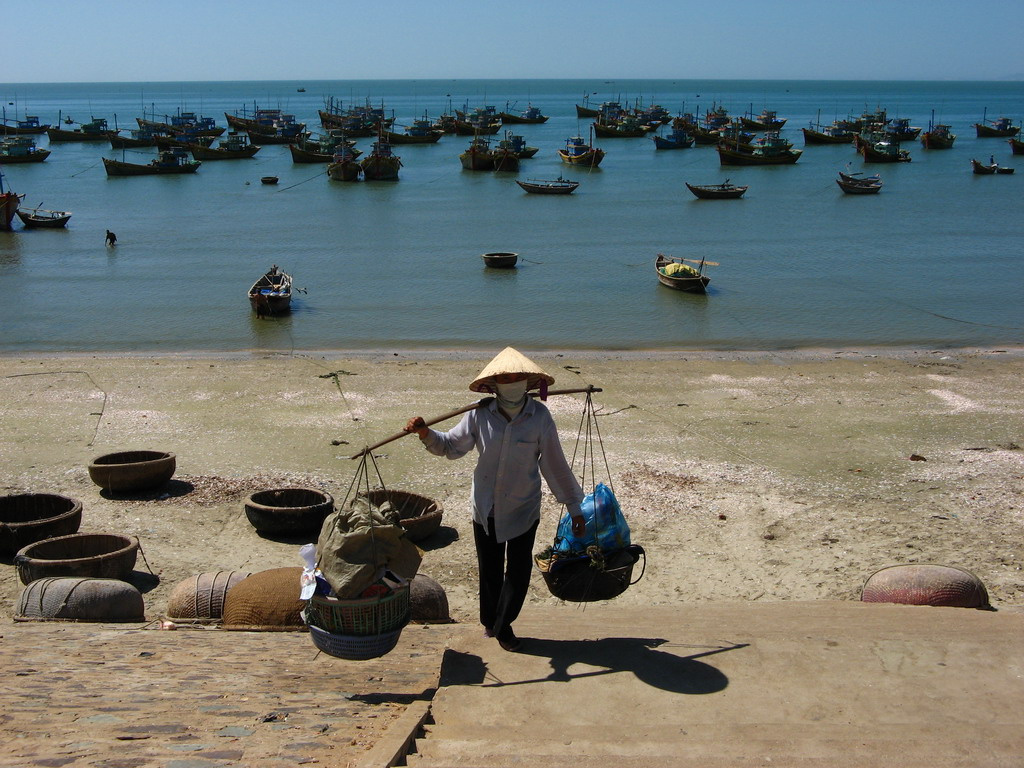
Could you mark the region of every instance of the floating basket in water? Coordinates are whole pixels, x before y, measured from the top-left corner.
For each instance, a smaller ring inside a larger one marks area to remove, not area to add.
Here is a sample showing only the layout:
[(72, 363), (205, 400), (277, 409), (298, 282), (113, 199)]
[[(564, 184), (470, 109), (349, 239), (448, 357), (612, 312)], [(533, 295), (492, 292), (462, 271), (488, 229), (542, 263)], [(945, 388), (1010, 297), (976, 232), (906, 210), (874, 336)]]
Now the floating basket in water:
[(443, 514), (443, 507), (441, 503), (427, 497), (404, 491), (389, 489), (377, 489), (359, 494), (366, 497), (371, 504), (378, 507), (389, 501), (399, 514), (400, 523), (405, 530), (408, 539), (415, 542), (427, 538), (439, 528)]
[(27, 493), (0, 496), (0, 555), (12, 555), (25, 546), (46, 539), (78, 532), (82, 515), (82, 503), (74, 499), (50, 493)]
[(644, 569), (646, 564), (645, 552), (639, 545), (631, 545), (619, 550), (607, 553), (597, 560), (588, 555), (577, 557), (546, 559), (539, 555), (535, 557), (535, 562), (542, 575), (551, 594), (560, 599), (572, 602), (591, 602), (611, 599), (621, 594), (643, 576), (643, 568), (636, 580), (632, 580), (633, 567), (640, 558), (644, 557)]
[(408, 622), (410, 614), (410, 589), (408, 584), (403, 584), (384, 596), (358, 599), (342, 599), (318, 595), (311, 597), (306, 606), (305, 615), (307, 623), (329, 632), (357, 636), (368, 636), (393, 631), (402, 627)]
[(330, 655), (349, 660), (363, 660), (383, 656), (392, 650), (397, 644), (402, 632), (402, 628), (376, 635), (359, 636), (330, 633), (318, 627), (311, 625), (309, 629), (314, 645), (322, 651)]
[(113, 534), (89, 534), (77, 533), (43, 540), (22, 548), (14, 558), (22, 584), (27, 584), (39, 578), (63, 576), (108, 578), (126, 580), (133, 571), (139, 549), (139, 542), (136, 537)]

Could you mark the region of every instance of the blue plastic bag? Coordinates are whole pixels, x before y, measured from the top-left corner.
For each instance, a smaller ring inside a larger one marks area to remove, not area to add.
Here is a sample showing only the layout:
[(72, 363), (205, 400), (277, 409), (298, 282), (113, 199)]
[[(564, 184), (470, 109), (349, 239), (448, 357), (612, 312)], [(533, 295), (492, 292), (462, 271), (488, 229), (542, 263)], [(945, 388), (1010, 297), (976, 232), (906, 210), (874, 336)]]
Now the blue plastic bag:
[(603, 552), (616, 551), (630, 545), (630, 530), (621, 512), (618, 502), (610, 488), (599, 482), (593, 492), (585, 497), (581, 506), (586, 525), (585, 534), (580, 537), (574, 536), (571, 529), (571, 517), (564, 514), (559, 523), (553, 547), (553, 552), (561, 555), (583, 555), (588, 547), (596, 543)]

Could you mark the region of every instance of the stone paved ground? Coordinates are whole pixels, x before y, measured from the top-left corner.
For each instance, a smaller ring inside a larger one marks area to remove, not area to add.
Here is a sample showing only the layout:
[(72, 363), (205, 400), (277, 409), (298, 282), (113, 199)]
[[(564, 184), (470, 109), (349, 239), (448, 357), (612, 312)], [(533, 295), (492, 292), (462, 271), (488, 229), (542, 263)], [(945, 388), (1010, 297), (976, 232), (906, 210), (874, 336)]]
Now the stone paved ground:
[(181, 628), (175, 631), (70, 623), (7, 623), (0, 628), (0, 767), (9, 768), (36, 766), (90, 766), (96, 768), (212, 768), (219, 766), (289, 767), (304, 765), (345, 767), (359, 762), (410, 704), (430, 699), (437, 683), (440, 661), (454, 625), (409, 625), (395, 650), (378, 660), (347, 661), (319, 653), (305, 632), (236, 632)]

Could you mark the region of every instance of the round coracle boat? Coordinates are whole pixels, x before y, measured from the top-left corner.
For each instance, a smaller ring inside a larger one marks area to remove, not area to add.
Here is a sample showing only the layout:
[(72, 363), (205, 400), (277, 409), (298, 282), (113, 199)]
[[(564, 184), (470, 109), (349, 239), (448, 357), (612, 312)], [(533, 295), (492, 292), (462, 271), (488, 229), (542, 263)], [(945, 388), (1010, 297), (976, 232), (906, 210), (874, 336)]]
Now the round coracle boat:
[(226, 592), (222, 614), (222, 628), (258, 631), (289, 630), (305, 630), (302, 612), (306, 603), (299, 596), (301, 591), (300, 580), (303, 568), (299, 567), (282, 567), (254, 573), (241, 580)]
[(427, 538), (439, 528), (443, 514), (443, 507), (441, 503), (427, 497), (412, 493), (393, 489), (377, 489), (359, 495), (365, 495), (371, 504), (379, 506), (388, 501), (398, 510), (401, 525), (405, 529), (408, 539), (414, 542)]
[(78, 532), (82, 515), (82, 502), (56, 494), (40, 493), (27, 493), (0, 496), (0, 555), (9, 556), (28, 545), (46, 539)]
[(227, 593), (233, 586), (249, 576), (251, 572), (241, 571), (217, 571), (201, 573), (179, 582), (172, 591), (168, 601), (167, 616), (172, 619), (198, 622), (219, 621), (222, 617)]
[(141, 450), (120, 452), (103, 455), (93, 460), (88, 467), (90, 476), (94, 483), (105, 490), (113, 492), (128, 492), (145, 490), (159, 487), (167, 483), (173, 475), (176, 467), (175, 453), (156, 451)]
[(498, 268), (511, 268), (516, 266), (518, 257), (518, 253), (514, 252), (489, 252), (481, 255), (486, 266)]
[(127, 580), (133, 570), (139, 549), (139, 542), (136, 537), (113, 534), (90, 534), (76, 533), (48, 539), (23, 547), (14, 558), (20, 580), (26, 585), (35, 580), (48, 577), (91, 577)]
[(297, 487), (264, 490), (253, 493), (245, 503), (245, 512), (248, 519), (255, 529), (261, 533), (281, 535), (294, 535), (319, 532), (324, 520), (333, 510), (334, 500), (330, 494), (316, 489)]
[(125, 581), (114, 579), (67, 577), (53, 577), (34, 580), (24, 588), (17, 604), (14, 619), (18, 621), (140, 622), (144, 620), (144, 600), (138, 589)]
[(987, 591), (981, 579), (968, 570), (958, 567), (933, 564), (901, 564), (888, 566), (875, 572), (866, 580), (861, 596), (862, 602), (890, 603), (913, 605), (977, 608), (989, 608), (989, 599)]

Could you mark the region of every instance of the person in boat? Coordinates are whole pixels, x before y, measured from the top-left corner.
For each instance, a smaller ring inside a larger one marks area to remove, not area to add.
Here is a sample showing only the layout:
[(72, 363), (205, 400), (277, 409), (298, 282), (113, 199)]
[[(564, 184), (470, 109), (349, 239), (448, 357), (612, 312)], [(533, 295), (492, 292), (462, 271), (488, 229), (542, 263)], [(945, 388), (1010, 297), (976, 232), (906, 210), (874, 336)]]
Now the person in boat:
[(495, 394), (485, 404), (466, 413), (458, 425), (446, 433), (429, 429), (420, 416), (409, 419), (404, 431), (417, 433), (427, 452), (450, 459), (460, 458), (475, 448), (478, 454), (472, 489), (473, 530), (479, 571), (479, 617), (486, 636), (494, 636), (504, 650), (515, 651), (522, 646), (512, 627), (526, 599), (532, 568), (532, 551), (540, 518), (541, 498), (541, 474), (558, 502), (567, 505), (574, 535), (583, 535), (586, 526), (580, 506), (585, 496), (564, 455), (552, 416), (544, 404), (528, 396), (529, 389), (540, 388), (542, 398), (555, 379), (511, 346), (497, 355), (470, 384), (470, 390)]
[(105, 245), (110, 246), (116, 245), (117, 238), (115, 233), (109, 230), (106, 230)]

